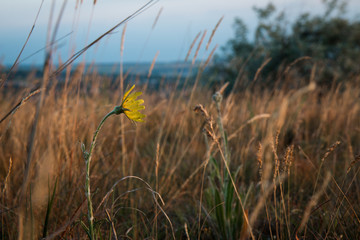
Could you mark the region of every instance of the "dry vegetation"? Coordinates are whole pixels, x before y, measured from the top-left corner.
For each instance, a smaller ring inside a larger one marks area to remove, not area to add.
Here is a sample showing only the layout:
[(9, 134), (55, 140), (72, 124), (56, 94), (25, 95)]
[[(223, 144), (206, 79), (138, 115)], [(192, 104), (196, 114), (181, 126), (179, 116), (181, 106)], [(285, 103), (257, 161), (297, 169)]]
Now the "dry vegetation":
[[(295, 236), (313, 238), (321, 237), (355, 239), (359, 236), (359, 184), (358, 172), (360, 168), (358, 161), (360, 130), (359, 115), (360, 111), (359, 98), (360, 89), (356, 85), (338, 86), (325, 92), (307, 87), (297, 90), (282, 89), (270, 91), (264, 89), (232, 94), (224, 99), (221, 105), (222, 120), (228, 136), (231, 172), (238, 169), (239, 173), (234, 181), (241, 196), (248, 194), (248, 198), (244, 206), (251, 224), (246, 233), (253, 233), (255, 237), (278, 235), (281, 239)], [(189, 102), (190, 89), (183, 91), (172, 91), (172, 85), (163, 85), (158, 92), (144, 92), (147, 118), (145, 123), (134, 125), (115, 116), (106, 122), (100, 134), (91, 171), (93, 200), (98, 227), (103, 237), (110, 235), (112, 223), (119, 237), (144, 238), (172, 238), (171, 224), (155, 203), (153, 194), (144, 181), (160, 194), (165, 205), (157, 198), (172, 224), (175, 238), (186, 238), (185, 223), (190, 237), (216, 238), (220, 235), (216, 218), (208, 217), (212, 207), (208, 205), (202, 196), (202, 191), (213, 187), (207, 180), (214, 170), (207, 163), (211, 154), (218, 163), (223, 163), (218, 146), (207, 149), (203, 129), (204, 125), (203, 118), (192, 110), (197, 103), (203, 104), (214, 120), (218, 115), (211, 98), (212, 92), (195, 90), (193, 100)], [(77, 87), (48, 91), (38, 119), (38, 128), (34, 139), (30, 186), (25, 197), (26, 205), (23, 226), (19, 226), (19, 204), (29, 148), (29, 138), (34, 120), (39, 93), (30, 98), (11, 116), (1, 123), (1, 178), (2, 188), (1, 203), (3, 240), (17, 238), (18, 229), (24, 227), (26, 233), (37, 239), (43, 231), (47, 205), (56, 183), (56, 189), (48, 223), (48, 232), (67, 238), (85, 238), (85, 233), (81, 228), (80, 220), (85, 221), (86, 207), (84, 189), (85, 165), (80, 148), (80, 142), (88, 144), (99, 121), (119, 100), (119, 91), (105, 88), (107, 80), (89, 76), (89, 89)], [(8, 111), (28, 90), (21, 93), (9, 90), (1, 94), (2, 113)], [(215, 134), (223, 146), (217, 126), (213, 120)], [(199, 218), (199, 199), (203, 199), (201, 215)], [(121, 122), (124, 122), (124, 139), (121, 133)], [(126, 177), (135, 176), (143, 180)], [(199, 234), (199, 224), (203, 227)], [(207, 137), (209, 145), (213, 142)], [(254, 211), (260, 205), (259, 212)]]
[[(198, 83), (201, 73), (182, 89), (164, 81), (157, 91), (149, 91), (146, 84), (136, 86), (144, 92), (146, 122), (135, 125), (122, 116), (113, 116), (106, 122), (99, 135), (92, 162), (91, 175), (96, 232), (100, 239), (197, 239), (360, 239), (360, 233), (360, 162), (360, 94), (359, 75), (346, 84), (323, 88), (315, 85), (317, 73), (315, 63), (312, 75), (299, 77), (288, 71), (287, 81), (296, 82), (296, 87), (274, 85), (275, 89), (263, 89), (257, 84), (244, 91), (224, 93), (226, 86), (213, 98), (214, 92)], [(86, 74), (80, 69), (67, 76), (68, 85), (55, 85), (56, 78), (49, 79), (50, 85), (29, 96), (30, 88), (14, 89), (9, 85), (1, 90), (0, 99), (2, 117), (23, 99), (19, 107), (0, 123), (0, 183), (1, 239), (38, 239), (44, 237), (48, 239), (86, 239), (87, 207), (84, 188), (85, 176), (85, 164), (81, 149), (81, 142), (88, 148), (94, 132), (101, 119), (119, 103), (122, 93), (121, 84), (111, 82), (108, 78), (94, 74)], [(28, 85), (41, 81), (29, 74)]]

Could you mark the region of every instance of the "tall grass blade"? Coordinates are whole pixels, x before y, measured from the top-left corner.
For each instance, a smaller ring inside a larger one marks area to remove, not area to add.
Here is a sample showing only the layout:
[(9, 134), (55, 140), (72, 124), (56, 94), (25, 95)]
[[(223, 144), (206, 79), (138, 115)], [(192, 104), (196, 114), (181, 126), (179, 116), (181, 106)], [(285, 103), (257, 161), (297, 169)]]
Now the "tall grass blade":
[(57, 185), (58, 179), (56, 179), (55, 182), (52, 194), (49, 196), (48, 201), (46, 213), (44, 224), (43, 231), (43, 238), (45, 238), (47, 234), (48, 226), (49, 219), (51, 210), (54, 202), (55, 196)]
[(224, 209), (223, 204), (224, 204), (222, 200), (221, 199), (219, 191), (216, 189), (214, 189), (214, 201), (216, 209), (215, 210), (216, 217), (218, 226), (221, 233), (224, 239), (226, 239), (225, 222)]
[(234, 189), (231, 183), (230, 179), (226, 179), (225, 186), (225, 215), (227, 219), (230, 219), (231, 217), (232, 208), (233, 198)]

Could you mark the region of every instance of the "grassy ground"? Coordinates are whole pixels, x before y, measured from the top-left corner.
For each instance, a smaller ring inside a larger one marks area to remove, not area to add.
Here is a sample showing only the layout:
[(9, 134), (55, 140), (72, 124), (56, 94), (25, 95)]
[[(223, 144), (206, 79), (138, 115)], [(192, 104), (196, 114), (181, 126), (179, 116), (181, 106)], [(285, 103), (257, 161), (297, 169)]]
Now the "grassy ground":
[[(356, 239), (360, 237), (359, 204), (360, 199), (359, 162), (360, 121), (359, 84), (335, 86), (329, 90), (304, 84), (295, 89), (260, 90), (256, 89), (224, 96), (221, 102), (214, 102), (211, 90), (190, 87), (183, 90), (174, 90), (172, 85), (162, 85), (159, 91), (148, 92), (144, 85), (135, 87), (144, 92), (146, 122), (135, 125), (122, 116), (112, 116), (105, 124), (99, 135), (93, 158), (91, 175), (96, 231), (103, 239), (109, 239), (116, 234), (118, 238), (146, 239), (185, 239), (189, 238), (214, 239), (258, 238), (263, 239)], [(85, 76), (86, 84), (78, 85), (79, 77), (71, 76), (72, 84), (65, 88), (47, 90), (38, 117), (36, 111), (41, 92), (29, 97), (14, 113), (1, 123), (0, 173), (1, 187), (1, 239), (15, 239), (21, 234), (26, 239), (37, 239), (43, 236), (70, 239), (86, 239), (86, 232), (81, 225), (87, 224), (86, 196), (84, 192), (85, 166), (81, 150), (81, 141), (88, 148), (93, 134), (102, 117), (120, 102), (120, 89), (112, 90), (108, 79), (93, 75)], [(17, 91), (8, 88), (0, 97), (2, 113), (8, 112), (29, 90)], [(29, 171), (28, 186), (24, 187), (26, 171)], [(36, 121), (38, 127), (32, 136), (32, 128)], [(26, 164), (29, 158), (31, 152), (31, 164)]]

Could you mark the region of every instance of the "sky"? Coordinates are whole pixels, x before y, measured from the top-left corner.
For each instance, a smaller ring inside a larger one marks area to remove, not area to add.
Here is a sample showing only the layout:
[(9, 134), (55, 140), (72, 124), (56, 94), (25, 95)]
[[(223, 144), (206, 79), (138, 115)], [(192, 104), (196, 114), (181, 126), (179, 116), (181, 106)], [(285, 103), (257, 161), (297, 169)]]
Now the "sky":
[[(220, 18), (224, 17), (213, 38), (208, 50), (202, 45), (198, 55), (198, 59), (206, 59), (214, 47), (218, 45), (216, 53), (221, 53), (221, 48), (234, 36), (233, 25), (235, 17), (241, 18), (249, 28), (250, 35), (254, 30), (257, 23), (256, 16), (253, 10), (253, 6), (264, 7), (268, 4), (269, 0), (255, 0), (251, 1), (231, 0), (159, 0), (149, 8), (128, 22), (125, 34), (124, 50), (122, 58), (124, 62), (151, 62), (157, 55), (157, 61), (165, 62), (172, 61), (183, 61), (193, 40), (198, 33), (207, 31), (203, 42), (208, 41), (212, 31)], [(42, 6), (32, 34), (20, 58), (21, 64), (28, 65), (42, 64), (45, 54), (43, 49), (47, 43), (49, 28), (53, 29), (61, 10), (64, 0), (1, 0), (0, 5), (0, 64), (11, 65), (15, 61), (31, 29), (42, 1)], [(97, 0), (95, 6), (92, 0), (83, 0), (81, 4), (79, 0), (67, 0), (56, 37), (56, 50), (54, 56), (54, 61), (65, 61), (75, 52), (81, 49), (141, 7), (149, 1), (142, 0)], [(120, 49), (123, 24), (111, 34), (105, 37), (82, 56), (79, 61), (102, 63), (116, 63), (121, 61)], [(304, 12), (319, 13), (323, 12), (322, 0), (273, 0), (272, 2), (279, 11), (284, 11), (289, 20), (295, 19), (295, 17)], [(360, 5), (360, 0), (349, 0), (347, 16), (352, 17), (358, 16)], [(194, 57), (199, 38), (189, 58)], [(53, 17), (50, 22), (51, 8), (53, 7)], [(158, 15), (158, 20), (154, 27), (154, 22)]]

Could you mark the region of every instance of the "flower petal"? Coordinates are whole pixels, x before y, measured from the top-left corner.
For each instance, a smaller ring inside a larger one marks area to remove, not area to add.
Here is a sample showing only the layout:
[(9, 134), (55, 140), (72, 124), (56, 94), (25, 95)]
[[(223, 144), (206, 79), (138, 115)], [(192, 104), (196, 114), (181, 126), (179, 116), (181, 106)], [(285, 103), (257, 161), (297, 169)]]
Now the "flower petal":
[(135, 85), (134, 85), (124, 94), (123, 99), (124, 102), (125, 100), (131, 91), (134, 89)]
[(125, 115), (130, 119), (134, 121), (142, 122), (144, 121), (143, 118), (145, 118), (145, 115), (140, 113), (137, 111), (125, 111)]
[(136, 92), (130, 93), (134, 89), (135, 85), (134, 85), (124, 94), (123, 98), (122, 103), (120, 107), (127, 117), (131, 120), (139, 122), (143, 122), (145, 117), (145, 115), (140, 113), (139, 110), (141, 110), (145, 109), (145, 106), (143, 105), (144, 101), (143, 99), (138, 99), (136, 98), (142, 94), (142, 92)]
[(133, 92), (135, 93), (131, 93), (128, 97), (128, 99), (134, 99), (141, 95), (143, 93), (141, 92)]

